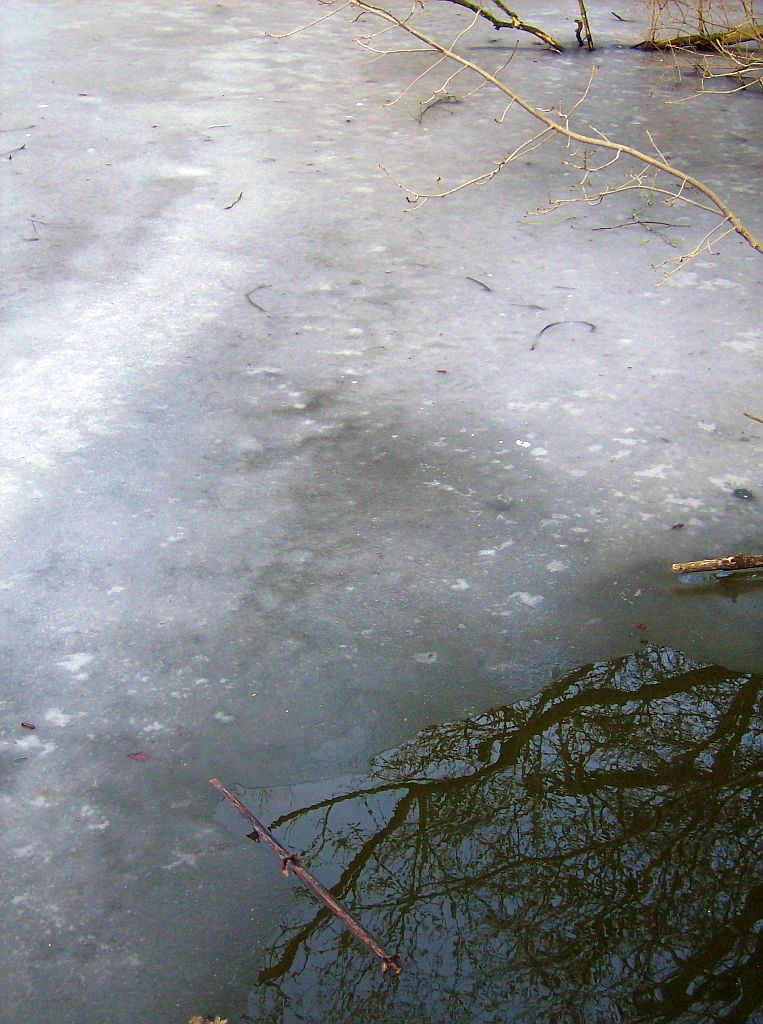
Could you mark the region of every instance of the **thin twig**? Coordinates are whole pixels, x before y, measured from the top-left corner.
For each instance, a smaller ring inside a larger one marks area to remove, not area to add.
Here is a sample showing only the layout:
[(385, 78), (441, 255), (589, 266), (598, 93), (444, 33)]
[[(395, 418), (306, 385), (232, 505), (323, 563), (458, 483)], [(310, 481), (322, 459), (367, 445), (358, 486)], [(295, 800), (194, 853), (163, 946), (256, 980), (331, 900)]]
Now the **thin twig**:
[(228, 205), (224, 206), (224, 210), (229, 210), (242, 200), (243, 196), (243, 191), (241, 191), (235, 199)]
[[(594, 51), (594, 42), (589, 22), (588, 15), (584, 0), (578, 0), (580, 15), (579, 23), (580, 27), (579, 33), (576, 33), (578, 40), (580, 46), (586, 45), (589, 51)], [(578, 18), (575, 22), (578, 23)]]
[(474, 277), (467, 275), (466, 279), (473, 282), (478, 285), (483, 289), (489, 292), (493, 292), (493, 288), (487, 284), (483, 281)]
[(311, 22), (303, 25), (287, 33), (266, 33), (266, 35), (273, 39), (278, 40), (289, 38), (309, 29), (327, 20), (352, 5), (350, 2), (345, 2), (341, 7), (331, 10), (330, 12)]
[(289, 852), (239, 799), (233, 794), (217, 779), (213, 778), (209, 781), (237, 811), (251, 824), (259, 839), (271, 848), (281, 860), (282, 872), (287, 878), (291, 870), (329, 910), (341, 921), (344, 926), (373, 952), (381, 962), (383, 975), (389, 972), (397, 976), (401, 970), (400, 959), (397, 954), (389, 955), (370, 935), (362, 926), (357, 923), (332, 895), (301, 863), (300, 859)]
[(564, 52), (564, 46), (543, 30), (538, 27), (525, 22), (512, 10), (507, 7), (501, 0), (494, 0), (496, 6), (508, 16), (508, 21), (499, 18), (480, 4), (469, 0), (445, 0), (474, 12), (477, 16), (488, 20), (497, 31), (503, 28), (510, 28), (528, 33), (535, 36), (557, 52)]
[(763, 423), (763, 418), (760, 417), (748, 412), (743, 413), (744, 416), (760, 423)]
[(267, 315), (267, 310), (257, 303), (251, 296), (256, 292), (270, 287), (270, 285), (264, 284), (256, 286), (245, 293), (245, 297), (249, 303), (252, 306), (259, 311)]

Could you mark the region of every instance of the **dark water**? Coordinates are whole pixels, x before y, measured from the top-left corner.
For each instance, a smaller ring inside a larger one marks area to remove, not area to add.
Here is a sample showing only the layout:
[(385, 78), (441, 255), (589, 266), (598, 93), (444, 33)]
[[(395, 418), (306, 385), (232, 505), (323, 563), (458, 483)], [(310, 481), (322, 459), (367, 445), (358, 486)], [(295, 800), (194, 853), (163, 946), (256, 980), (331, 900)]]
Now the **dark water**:
[(309, 867), (388, 950), (400, 953), (404, 971), (396, 980), (383, 979), (377, 961), (309, 896), (299, 891), (297, 912), (280, 923), (249, 998), (248, 1016), (270, 1022), (495, 1022), (566, 1024), (577, 1022), (763, 1022), (763, 837), (761, 827), (763, 748), (760, 675), (743, 675), (692, 662), (678, 652), (649, 645), (636, 654), (569, 673), (532, 700), (426, 730), (412, 742), (375, 758), (367, 775), (297, 790), (244, 794), (288, 848), (303, 853)]

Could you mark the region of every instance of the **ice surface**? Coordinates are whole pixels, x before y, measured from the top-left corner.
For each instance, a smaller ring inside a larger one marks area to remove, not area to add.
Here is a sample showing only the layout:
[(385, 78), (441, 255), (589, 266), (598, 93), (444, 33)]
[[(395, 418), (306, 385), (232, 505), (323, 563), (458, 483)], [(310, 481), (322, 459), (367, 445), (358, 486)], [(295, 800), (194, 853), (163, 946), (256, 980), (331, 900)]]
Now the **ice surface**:
[[(617, 225), (636, 202), (529, 219), (523, 213), (573, 184), (561, 147), (539, 150), (486, 186), (411, 213), (378, 164), (421, 189), (481, 172), (526, 130), (522, 121), (494, 124), (503, 105), (484, 94), (416, 116), (428, 85), (385, 107), (423, 66), (419, 55), (368, 64), (341, 18), (282, 42), (265, 36), (311, 18), (312, 4), (165, 4), (7, 3), (2, 8), (5, 149), (27, 144), (3, 163), (4, 312), (0, 479), (2, 658), (4, 904), (2, 1014), (69, 1024), (177, 1020), (217, 1007), (224, 1015), (249, 985), (251, 958), (290, 896), (268, 861), (218, 828), (209, 776), (252, 787), (302, 783), (364, 769), (368, 756), (410, 738), (419, 728), (534, 694), (558, 672), (636, 649), (644, 637), (739, 671), (762, 669), (761, 589), (753, 583), (673, 580), (671, 562), (760, 548), (763, 537), (761, 447), (761, 385), (763, 259), (733, 238), (658, 289), (650, 264), (677, 253), (660, 235)], [(594, 4), (604, 49), (554, 57), (522, 41), (511, 72), (528, 93), (549, 106), (582, 90), (593, 59), (602, 67), (584, 116), (613, 136), (642, 143), (651, 125), (676, 162), (709, 179), (760, 232), (760, 103), (744, 95), (666, 104), (689, 94), (662, 58), (615, 49), (633, 30)], [(693, 245), (709, 225), (690, 209), (661, 211), (678, 245)], [(473, 55), (506, 54), (515, 41), (480, 28)], [(545, 22), (572, 40), (572, 13), (548, 14)]]

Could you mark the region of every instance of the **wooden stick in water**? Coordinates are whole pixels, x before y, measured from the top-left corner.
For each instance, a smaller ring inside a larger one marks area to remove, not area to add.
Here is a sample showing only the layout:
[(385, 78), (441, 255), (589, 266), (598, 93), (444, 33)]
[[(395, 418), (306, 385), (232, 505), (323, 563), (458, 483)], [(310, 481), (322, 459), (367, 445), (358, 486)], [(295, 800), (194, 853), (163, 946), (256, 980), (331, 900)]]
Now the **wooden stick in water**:
[(676, 563), (672, 565), (673, 573), (686, 573), (716, 571), (727, 571), (748, 569), (763, 568), (763, 555), (746, 555), (740, 552), (739, 554), (720, 558), (708, 559), (684, 563)]
[(373, 952), (381, 961), (383, 973), (391, 972), (396, 975), (401, 972), (400, 959), (397, 954), (389, 955), (350, 915), (334, 898), (330, 892), (303, 866), (298, 858), (289, 852), (240, 800), (220, 783), (218, 779), (214, 778), (209, 781), (223, 796), (252, 826), (259, 838), (274, 851), (281, 860), (282, 872), (287, 878), (291, 870), (331, 912), (341, 921), (343, 925)]

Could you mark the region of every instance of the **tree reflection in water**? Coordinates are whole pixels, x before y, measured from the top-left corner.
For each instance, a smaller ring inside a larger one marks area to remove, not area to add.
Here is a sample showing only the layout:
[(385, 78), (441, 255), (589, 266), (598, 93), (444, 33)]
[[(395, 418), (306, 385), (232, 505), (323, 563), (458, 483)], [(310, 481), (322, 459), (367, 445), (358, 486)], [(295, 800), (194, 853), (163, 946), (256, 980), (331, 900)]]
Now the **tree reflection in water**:
[[(287, 847), (303, 852), (307, 863), (382, 944), (402, 956), (403, 972), (397, 981), (383, 981), (378, 963), (305, 894), (298, 897), (300, 910), (282, 926), (250, 997), (249, 1016), (266, 1022), (379, 1022), (404, 1024), (630, 1022), (763, 1022), (763, 848), (760, 813), (763, 764), (760, 675), (742, 675), (695, 663), (679, 653), (649, 645), (637, 654), (569, 673), (532, 700), (428, 729), (414, 741), (374, 759), (367, 777), (324, 786), (324, 795), (277, 817), (271, 826)], [(255, 812), (266, 815), (274, 796), (254, 791), (245, 795)]]

